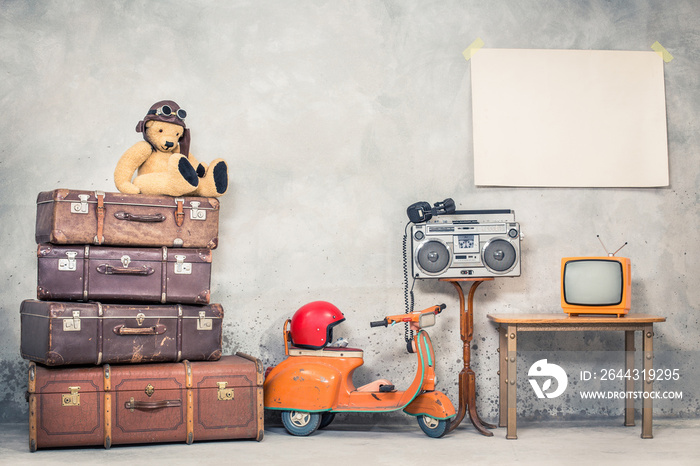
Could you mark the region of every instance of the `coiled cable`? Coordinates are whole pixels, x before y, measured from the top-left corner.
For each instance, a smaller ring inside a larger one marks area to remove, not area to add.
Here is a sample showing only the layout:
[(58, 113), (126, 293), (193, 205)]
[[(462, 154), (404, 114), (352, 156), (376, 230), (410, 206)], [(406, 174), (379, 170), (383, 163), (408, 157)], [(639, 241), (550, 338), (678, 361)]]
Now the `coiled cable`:
[[(408, 228), (412, 222), (408, 222), (405, 227), (403, 239), (403, 262), (404, 284), (405, 315), (413, 312), (414, 306), (414, 299), (413, 288), (415, 284), (415, 277), (413, 279), (409, 290), (408, 267), (408, 253), (407, 249), (408, 245)], [(413, 330), (409, 330), (409, 324), (405, 322), (405, 340), (407, 344), (413, 339)]]

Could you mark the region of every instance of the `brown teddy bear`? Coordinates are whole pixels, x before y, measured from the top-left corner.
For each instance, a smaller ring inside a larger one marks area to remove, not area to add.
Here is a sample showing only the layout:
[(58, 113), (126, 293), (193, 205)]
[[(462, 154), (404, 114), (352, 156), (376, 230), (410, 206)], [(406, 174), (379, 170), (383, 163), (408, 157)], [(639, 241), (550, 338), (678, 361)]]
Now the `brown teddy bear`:
[[(156, 103), (150, 108), (144, 119), (137, 124), (136, 131), (143, 133), (144, 141), (135, 144), (123, 154), (117, 164), (114, 174), (115, 185), (120, 192), (128, 194), (159, 194), (173, 196), (189, 196), (217, 197), (224, 194), (228, 187), (228, 170), (226, 162), (221, 159), (214, 160), (208, 166), (196, 160), (189, 152), (190, 132), (185, 123), (186, 112), (174, 101), (164, 100)], [(132, 180), (134, 172), (138, 170), (137, 176)]]

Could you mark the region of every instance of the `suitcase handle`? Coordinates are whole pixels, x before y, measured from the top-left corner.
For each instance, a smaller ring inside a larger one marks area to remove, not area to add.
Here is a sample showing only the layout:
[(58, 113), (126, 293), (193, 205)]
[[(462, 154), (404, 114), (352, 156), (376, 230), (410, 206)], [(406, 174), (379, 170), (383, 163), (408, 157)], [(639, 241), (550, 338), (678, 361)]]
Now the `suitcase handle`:
[(162, 324), (158, 324), (152, 327), (136, 328), (127, 327), (122, 324), (114, 327), (113, 332), (118, 335), (158, 335), (162, 334), (166, 332), (166, 326)]
[(141, 275), (145, 276), (150, 275), (154, 273), (154, 269), (145, 265), (141, 267), (116, 267), (106, 264), (102, 264), (97, 267), (97, 271), (102, 274), (109, 275), (115, 274), (116, 275)]
[(125, 402), (125, 408), (133, 411), (134, 409), (145, 410), (152, 410), (164, 408), (175, 407), (181, 407), (182, 405), (181, 400), (164, 400), (151, 402), (143, 401), (137, 401), (132, 398), (129, 401)]
[(165, 215), (158, 213), (157, 214), (143, 215), (132, 214), (124, 211), (119, 211), (114, 214), (115, 218), (122, 220), (138, 222), (151, 223), (157, 223), (165, 221), (166, 219)]

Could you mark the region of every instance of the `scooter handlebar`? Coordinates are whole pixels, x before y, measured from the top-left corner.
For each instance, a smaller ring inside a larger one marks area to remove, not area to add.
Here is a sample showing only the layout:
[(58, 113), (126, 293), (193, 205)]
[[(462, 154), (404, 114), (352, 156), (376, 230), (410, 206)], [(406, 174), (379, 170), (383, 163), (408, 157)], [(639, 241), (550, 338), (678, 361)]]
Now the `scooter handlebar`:
[(434, 305), (422, 311), (417, 311), (410, 314), (405, 314), (389, 316), (385, 317), (382, 321), (369, 322), (371, 327), (378, 327), (382, 326), (386, 327), (390, 324), (404, 322), (408, 323), (411, 322), (415, 323), (419, 322), (421, 314), (428, 312), (436, 314), (436, 315), (442, 312), (446, 308), (446, 304)]

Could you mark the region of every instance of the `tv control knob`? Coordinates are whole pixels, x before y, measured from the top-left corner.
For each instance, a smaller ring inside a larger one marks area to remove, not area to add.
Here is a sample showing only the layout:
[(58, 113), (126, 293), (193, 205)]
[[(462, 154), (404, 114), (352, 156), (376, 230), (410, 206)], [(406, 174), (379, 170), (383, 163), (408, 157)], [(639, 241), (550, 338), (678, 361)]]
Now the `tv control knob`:
[(423, 239), (425, 236), (423, 232), (421, 231), (416, 231), (414, 235), (414, 238), (419, 241)]
[(518, 234), (518, 233), (517, 229), (513, 228), (511, 228), (508, 232), (508, 236), (512, 238), (517, 238)]

